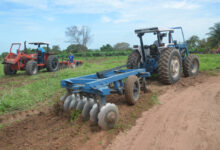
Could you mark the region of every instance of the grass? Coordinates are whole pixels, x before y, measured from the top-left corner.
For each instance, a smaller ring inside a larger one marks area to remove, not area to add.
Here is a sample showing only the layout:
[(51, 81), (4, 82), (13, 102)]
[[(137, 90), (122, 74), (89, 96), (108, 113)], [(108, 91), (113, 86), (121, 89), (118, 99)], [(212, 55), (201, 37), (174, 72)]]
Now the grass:
[[(30, 109), (36, 106), (39, 102), (43, 102), (49, 99), (54, 99), (54, 95), (60, 96), (64, 90), (60, 90), (60, 81), (63, 79), (71, 78), (79, 76), (91, 74), (100, 71), (119, 66), (125, 64), (128, 56), (118, 56), (116, 57), (100, 57), (94, 58), (90, 57), (86, 58), (78, 58), (85, 62), (81, 67), (74, 69), (69, 69), (61, 70), (57, 72), (53, 73), (46, 72), (42, 72), (37, 75), (33, 76), (29, 76), (25, 75), (25, 72), (18, 72), (18, 76), (4, 76), (3, 71), (3, 66), (4, 65), (0, 64), (0, 80), (0, 115), (6, 113), (18, 110)], [(208, 54), (205, 55), (199, 54), (200, 63), (202, 71), (213, 70), (220, 67), (220, 55)], [(157, 95), (155, 95), (151, 98), (153, 98), (154, 103), (160, 103), (157, 100)], [(136, 114), (130, 114), (134, 117)]]
[(159, 96), (160, 95), (156, 92), (155, 91), (151, 97), (151, 101), (149, 101), (149, 104), (152, 106), (157, 104), (161, 104), (158, 98)]
[(35, 105), (35, 104), (46, 100), (51, 98), (60, 88), (60, 81), (63, 79), (75, 77), (94, 73), (103, 70), (118, 66), (124, 64), (126, 60), (126, 57), (120, 57), (122, 56), (118, 57), (109, 57), (102, 59), (104, 58), (89, 58), (85, 61), (84, 65), (76, 69), (68, 69), (57, 71), (59, 72), (51, 73), (47, 72), (38, 74), (39, 75), (33, 76), (22, 75), (11, 77), (5, 77), (10, 81), (6, 84), (11, 84), (12, 80), (11, 82), (10, 79), (15, 79), (15, 82), (16, 81), (23, 80), (17, 84), (21, 84), (24, 82), (28, 82), (25, 85), (16, 87), (16, 85), (9, 86), (11, 87), (9, 88), (5, 88), (1, 89), (0, 94), (0, 114), (17, 110), (29, 109)]
[(200, 61), (200, 69), (201, 71), (205, 71), (216, 70), (218, 68), (220, 68), (220, 55), (218, 54), (198, 54)]
[(0, 77), (1, 79), (4, 75), (3, 70), (3, 66), (4, 65), (0, 64)]

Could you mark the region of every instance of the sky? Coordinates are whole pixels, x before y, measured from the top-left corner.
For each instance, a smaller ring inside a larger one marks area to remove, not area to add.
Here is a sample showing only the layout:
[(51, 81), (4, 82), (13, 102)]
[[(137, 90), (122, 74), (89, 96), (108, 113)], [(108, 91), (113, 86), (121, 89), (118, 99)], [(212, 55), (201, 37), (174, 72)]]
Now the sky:
[(220, 22), (220, 0), (0, 0), (0, 53), (9, 51), (11, 42), (38, 41), (48, 42), (52, 45), (59, 45), (63, 50), (71, 43), (67, 43), (68, 38), (65, 34), (66, 28), (72, 26), (87, 26), (91, 29), (92, 41), (88, 44), (88, 48), (93, 49), (98, 49), (103, 45), (108, 43), (113, 45), (119, 42), (128, 42), (130, 45), (139, 44), (138, 39), (134, 32), (135, 29), (159, 26), (160, 27), (167, 27), (182, 26), (183, 28), (186, 39), (193, 35), (197, 35), (201, 38), (205, 38), (207, 37), (206, 33), (209, 32), (209, 27), (213, 26), (215, 22)]

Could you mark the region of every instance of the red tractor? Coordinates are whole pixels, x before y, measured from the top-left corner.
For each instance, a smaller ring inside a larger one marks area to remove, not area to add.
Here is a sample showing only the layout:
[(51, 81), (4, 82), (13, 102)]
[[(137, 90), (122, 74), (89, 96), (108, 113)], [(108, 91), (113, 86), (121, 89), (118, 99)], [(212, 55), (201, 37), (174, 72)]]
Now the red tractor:
[[(38, 46), (39, 49), (42, 45), (46, 45), (47, 49), (44, 55), (42, 55), (36, 48), (36, 53), (32, 54), (26, 54), (26, 41), (24, 44), (24, 52), (25, 53), (21, 52), (20, 53), (21, 43), (12, 43), (10, 50), (10, 52), (4, 59), (2, 63), (3, 65), (4, 63), (4, 71), (5, 75), (14, 75), (19, 70), (26, 70), (26, 73), (29, 75), (33, 75), (37, 74), (40, 69), (44, 69), (45, 68), (50, 72), (54, 72), (58, 70), (59, 61), (57, 56), (53, 54), (48, 52), (49, 46), (49, 44), (44, 42), (32, 42), (28, 44), (30, 44)], [(18, 48), (16, 52), (12, 52), (13, 47), (17, 45), (19, 47)], [(40, 61), (41, 55), (43, 56), (43, 61)]]

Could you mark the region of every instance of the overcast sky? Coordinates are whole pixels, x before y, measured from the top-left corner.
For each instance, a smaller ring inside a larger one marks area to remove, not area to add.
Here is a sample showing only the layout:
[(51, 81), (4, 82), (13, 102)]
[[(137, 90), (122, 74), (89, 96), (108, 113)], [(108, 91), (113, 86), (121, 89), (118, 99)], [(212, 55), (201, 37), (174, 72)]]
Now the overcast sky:
[(93, 38), (92, 42), (87, 47), (94, 49), (99, 48), (103, 45), (109, 43), (113, 45), (118, 42), (127, 42), (131, 44), (139, 44), (136, 35), (133, 33), (135, 28), (156, 26), (163, 27), (182, 26), (184, 30), (186, 39), (193, 35), (197, 35), (201, 38), (205, 38), (209, 27), (215, 23), (220, 21), (220, 0), (0, 0), (0, 53), (9, 49), (12, 42), (35, 41), (44, 41), (48, 42), (52, 45), (58, 45), (63, 49), (68, 46), (67, 39), (65, 32), (66, 28), (73, 25), (85, 25), (90, 27)]

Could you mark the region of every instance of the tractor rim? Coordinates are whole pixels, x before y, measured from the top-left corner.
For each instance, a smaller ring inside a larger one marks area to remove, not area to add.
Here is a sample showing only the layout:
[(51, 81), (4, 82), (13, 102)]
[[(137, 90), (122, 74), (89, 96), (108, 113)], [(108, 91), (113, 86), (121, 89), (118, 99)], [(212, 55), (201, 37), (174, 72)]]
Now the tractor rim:
[(198, 68), (198, 63), (195, 59), (192, 63), (191, 69), (193, 69), (191, 71), (193, 74), (197, 72)]
[(179, 74), (180, 69), (180, 65), (179, 58), (177, 56), (173, 56), (172, 61), (171, 59), (170, 71), (171, 69), (171, 74), (173, 78), (177, 78)]
[(133, 95), (135, 100), (138, 100), (139, 94), (139, 85), (137, 80), (134, 84), (133, 91)]
[(33, 74), (36, 74), (37, 72), (37, 66), (35, 65), (32, 66)]

